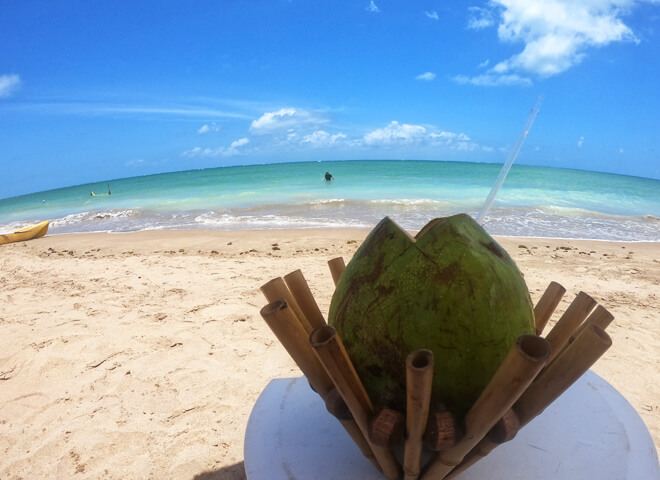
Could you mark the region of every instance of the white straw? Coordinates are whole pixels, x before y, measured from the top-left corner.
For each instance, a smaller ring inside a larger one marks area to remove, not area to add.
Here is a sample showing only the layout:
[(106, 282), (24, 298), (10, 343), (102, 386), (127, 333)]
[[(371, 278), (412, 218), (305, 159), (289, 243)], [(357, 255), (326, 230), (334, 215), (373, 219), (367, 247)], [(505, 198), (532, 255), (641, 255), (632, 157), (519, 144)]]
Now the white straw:
[(488, 210), (491, 206), (511, 167), (518, 155), (535, 119), (539, 112), (540, 106), (542, 102), (542, 95), (537, 100), (536, 105), (532, 109), (527, 119), (522, 132), (517, 142), (504, 165), (503, 166), (497, 179), (490, 193), (476, 218), (477, 223), (481, 224)]

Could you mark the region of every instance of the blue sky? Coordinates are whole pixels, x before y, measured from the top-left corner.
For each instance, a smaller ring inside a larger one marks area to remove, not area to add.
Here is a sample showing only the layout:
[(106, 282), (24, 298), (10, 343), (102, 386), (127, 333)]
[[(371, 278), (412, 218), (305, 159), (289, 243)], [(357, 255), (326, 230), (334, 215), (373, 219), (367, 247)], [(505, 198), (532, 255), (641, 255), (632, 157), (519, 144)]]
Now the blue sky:
[(115, 1), (111, 2), (22, 0), (0, 2), (0, 198), (64, 186), (153, 173), (252, 163), (312, 160), (403, 159), (504, 162), (520, 134), (531, 108), (542, 95), (542, 108), (520, 154), (517, 163), (583, 169), (660, 178), (660, 0), (572, 0), (422, 1), (368, 0), (336, 1), (284, 0)]

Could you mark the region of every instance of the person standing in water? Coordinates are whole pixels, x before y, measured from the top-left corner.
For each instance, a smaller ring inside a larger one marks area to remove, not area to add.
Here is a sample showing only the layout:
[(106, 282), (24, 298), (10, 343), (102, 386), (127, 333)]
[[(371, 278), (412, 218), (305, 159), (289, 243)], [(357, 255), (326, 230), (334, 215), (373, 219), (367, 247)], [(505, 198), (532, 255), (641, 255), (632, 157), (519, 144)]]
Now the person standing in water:
[(324, 180), (326, 181), (330, 181), (334, 180), (334, 177), (327, 171), (326, 171), (324, 176)]

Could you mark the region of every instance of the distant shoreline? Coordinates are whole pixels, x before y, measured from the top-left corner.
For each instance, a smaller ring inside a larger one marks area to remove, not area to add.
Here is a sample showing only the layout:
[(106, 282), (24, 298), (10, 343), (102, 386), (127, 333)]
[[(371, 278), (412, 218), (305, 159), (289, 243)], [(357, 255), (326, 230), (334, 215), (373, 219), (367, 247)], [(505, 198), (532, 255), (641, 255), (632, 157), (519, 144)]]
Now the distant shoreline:
[[(96, 235), (108, 235), (115, 236), (143, 234), (147, 232), (161, 233), (166, 236), (168, 232), (185, 232), (192, 233), (196, 235), (223, 233), (229, 235), (233, 233), (242, 234), (276, 232), (278, 237), (287, 232), (313, 232), (321, 234), (327, 232), (354, 232), (366, 236), (372, 229), (367, 227), (362, 228), (330, 227), (310, 227), (308, 228), (300, 228), (244, 229), (228, 230), (199, 228), (165, 229), (147, 229), (128, 232), (109, 232), (105, 231), (89, 232), (48, 233), (48, 237), (63, 236)], [(529, 236), (497, 235), (492, 235), (494, 239), (524, 240), (522, 239), (580, 242), (590, 242), (624, 244), (644, 244), (655, 245), (660, 244), (660, 238), (656, 241), (642, 240), (637, 241), (633, 240), (616, 240), (581, 238)], [(417, 231), (409, 231), (410, 235), (414, 235)]]

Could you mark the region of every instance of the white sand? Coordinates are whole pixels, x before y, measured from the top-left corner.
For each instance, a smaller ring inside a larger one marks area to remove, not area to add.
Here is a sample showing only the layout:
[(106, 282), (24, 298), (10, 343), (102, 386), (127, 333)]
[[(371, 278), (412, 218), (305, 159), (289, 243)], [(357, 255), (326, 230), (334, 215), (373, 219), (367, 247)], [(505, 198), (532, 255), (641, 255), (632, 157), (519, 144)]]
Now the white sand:
[[(63, 235), (0, 246), (0, 479), (85, 477), (91, 479), (158, 478), (243, 479), (243, 437), (250, 411), (261, 391), (272, 378), (297, 376), (301, 374), (258, 314), (265, 302), (258, 289), (265, 281), (301, 268), (323, 311), (327, 312), (333, 287), (326, 261), (339, 255), (348, 260), (368, 232), (360, 230), (300, 230), (294, 231), (231, 232), (201, 231)], [(552, 279), (564, 285), (568, 292), (553, 318), (553, 322), (581, 289), (613, 313), (616, 318), (608, 330), (615, 344), (592, 369), (619, 390), (637, 410), (660, 447), (660, 286), (660, 244), (498, 238), (524, 273), (535, 302)]]

